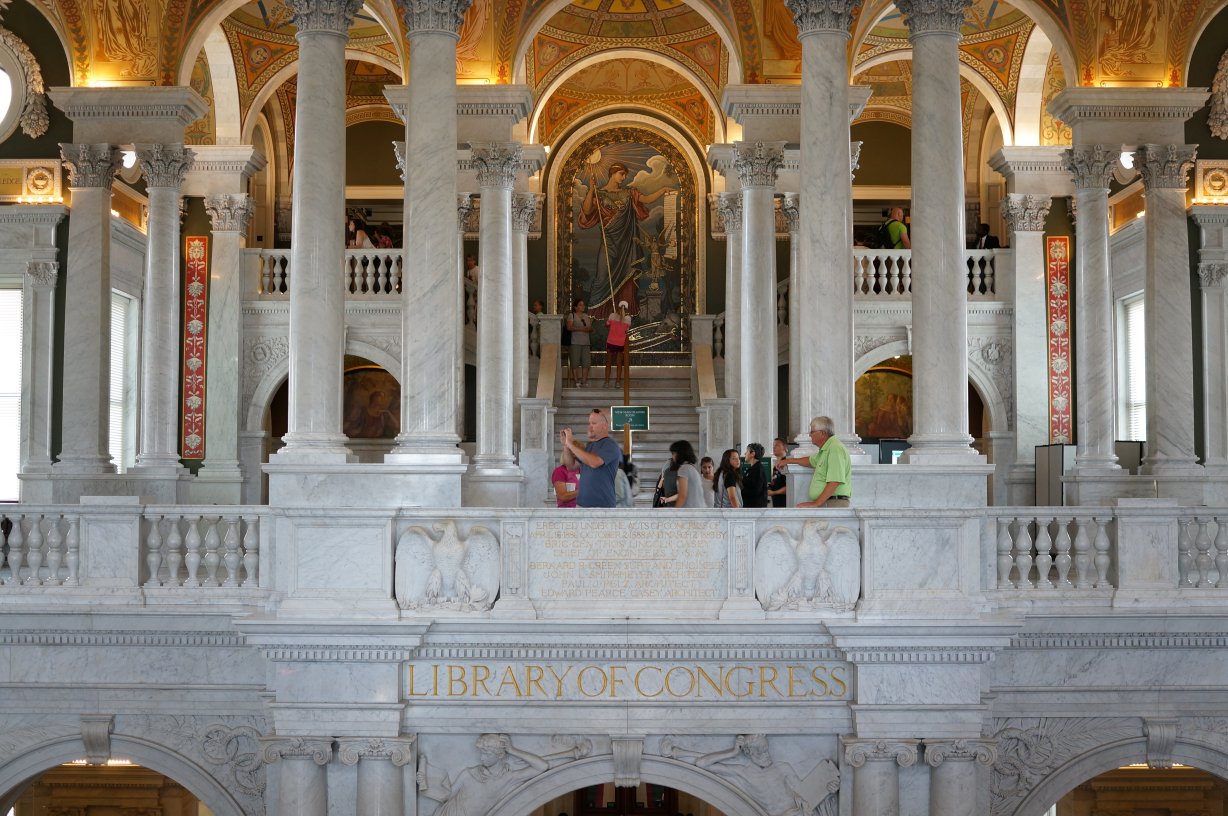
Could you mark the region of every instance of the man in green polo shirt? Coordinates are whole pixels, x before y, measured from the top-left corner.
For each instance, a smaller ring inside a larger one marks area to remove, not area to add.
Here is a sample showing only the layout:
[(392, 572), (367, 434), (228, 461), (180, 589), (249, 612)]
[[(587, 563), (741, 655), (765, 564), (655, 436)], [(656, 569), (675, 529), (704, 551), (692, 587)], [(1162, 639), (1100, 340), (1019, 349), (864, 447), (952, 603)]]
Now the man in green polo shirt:
[(800, 502), (795, 506), (802, 508), (822, 507), (829, 508), (849, 508), (851, 496), (851, 461), (846, 448), (834, 434), (834, 423), (829, 416), (817, 416), (810, 422), (810, 438), (819, 450), (809, 458), (803, 457), (788, 458), (783, 460), (783, 464), (795, 464), (815, 468), (809, 490), (810, 501)]

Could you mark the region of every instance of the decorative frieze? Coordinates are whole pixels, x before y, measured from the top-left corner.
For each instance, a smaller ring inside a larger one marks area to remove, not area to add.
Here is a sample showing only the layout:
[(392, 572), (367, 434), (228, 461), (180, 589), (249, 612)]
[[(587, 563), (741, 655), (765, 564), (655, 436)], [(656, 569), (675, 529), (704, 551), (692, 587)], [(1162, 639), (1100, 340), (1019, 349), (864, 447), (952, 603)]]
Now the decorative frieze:
[(332, 757), (333, 740), (329, 738), (297, 737), (266, 737), (261, 740), (263, 747), (262, 755), (265, 763), (274, 763), (284, 759), (305, 758), (311, 759), (316, 765), (322, 766), (328, 764)]
[(903, 15), (911, 37), (929, 34), (949, 34), (957, 36), (964, 22), (966, 10), (972, 5), (971, 0), (898, 0), (896, 6)]
[(523, 146), (518, 143), (490, 143), (471, 146), (478, 183), (483, 188), (512, 189), (523, 159)]
[(1052, 204), (1052, 197), (1045, 195), (1010, 193), (1003, 201), (1002, 212), (1011, 233), (1028, 232), (1044, 232), (1045, 223)]
[(1073, 177), (1076, 189), (1108, 189), (1113, 171), (1120, 161), (1120, 150), (1104, 144), (1074, 146), (1062, 153), (1063, 164)]
[(777, 175), (784, 158), (784, 142), (735, 142), (734, 147), (735, 154), (733, 164), (743, 187), (774, 187)]
[(195, 153), (181, 144), (138, 144), (136, 148), (137, 159), (149, 188), (173, 188), (177, 189), (181, 186), (186, 173), (192, 167)]
[(793, 15), (800, 37), (817, 32), (833, 32), (848, 37), (854, 8), (860, 5), (860, 0), (786, 0), (786, 6)]
[(121, 166), (121, 152), (117, 146), (106, 143), (91, 144), (79, 143), (60, 143), (62, 162), (69, 175), (69, 186), (75, 188), (99, 188), (108, 190), (112, 187), (116, 170)]
[(286, 0), (293, 13), (293, 25), (297, 27), (299, 34), (312, 33), (333, 34), (346, 37), (355, 15), (362, 6), (362, 0)]
[(987, 766), (992, 765), (997, 755), (996, 747), (991, 740), (958, 739), (941, 739), (937, 740), (925, 739), (925, 763), (932, 767), (937, 767), (947, 761), (972, 762)]
[(245, 194), (227, 194), (210, 196), (205, 198), (204, 203), (211, 220), (213, 232), (246, 232), (253, 212), (253, 206), (250, 196)]
[(1135, 152), (1135, 159), (1143, 178), (1145, 189), (1169, 189), (1186, 190), (1188, 173), (1193, 166), (1197, 150), (1197, 145), (1169, 145), (1145, 144)]
[(57, 282), (58, 274), (58, 262), (53, 260), (32, 260), (27, 263), (26, 274), (33, 286), (44, 288), (54, 288)]
[[(739, 734), (734, 739), (732, 746), (721, 750), (707, 752), (686, 748), (667, 737), (661, 741), (662, 755), (688, 762), (705, 769), (732, 784), (760, 805), (766, 814), (835, 814), (836, 793), (840, 786), (840, 772), (830, 759), (822, 759), (804, 776), (798, 773), (792, 764), (778, 760), (772, 755), (768, 736), (761, 734)], [(807, 763), (808, 756), (794, 754), (790, 759)], [(832, 806), (820, 809), (825, 802)]]
[(854, 768), (861, 768), (868, 762), (880, 762), (893, 761), (901, 767), (911, 767), (917, 761), (917, 752), (918, 740), (898, 740), (846, 738), (842, 740), (845, 750), (845, 760)]
[(471, 4), (472, 0), (399, 0), (398, 5), (401, 9), (409, 35), (426, 32), (442, 33), (457, 36), (464, 16)]
[(411, 737), (395, 739), (381, 738), (350, 738), (337, 740), (337, 757), (345, 765), (356, 765), (360, 759), (370, 759), (387, 760), (397, 767), (405, 767), (415, 760), (415, 738)]

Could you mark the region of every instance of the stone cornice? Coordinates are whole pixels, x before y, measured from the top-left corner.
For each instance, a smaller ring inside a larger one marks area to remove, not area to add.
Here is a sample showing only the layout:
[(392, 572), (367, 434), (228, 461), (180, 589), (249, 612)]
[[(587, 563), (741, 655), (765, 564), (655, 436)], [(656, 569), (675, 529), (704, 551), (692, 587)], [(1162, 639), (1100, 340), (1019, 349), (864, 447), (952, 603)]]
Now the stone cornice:
[(1188, 207), (1188, 214), (1201, 226), (1213, 226), (1217, 227), (1228, 226), (1228, 206), (1218, 205), (1199, 204)]
[(942, 647), (920, 646), (911, 647), (862, 646), (843, 649), (846, 659), (859, 664), (981, 664), (990, 662), (999, 650), (995, 647)]
[(989, 167), (1010, 180), (1016, 175), (1033, 174), (1052, 174), (1066, 177), (1068, 171), (1063, 163), (1062, 154), (1065, 148), (1061, 146), (1026, 146), (1022, 147), (1008, 146), (1002, 148), (990, 157), (988, 163)]
[(126, 647), (130, 646), (163, 648), (168, 647), (241, 647), (246, 645), (242, 635), (226, 632), (198, 632), (166, 633), (135, 631), (79, 631), (66, 630), (39, 632), (0, 632), (0, 645), (13, 646)]
[(1175, 632), (1162, 634), (1140, 633), (1102, 634), (1065, 634), (1055, 635), (1033, 634), (1019, 634), (1012, 640), (1011, 649), (1041, 650), (1064, 649), (1086, 650), (1091, 649), (1123, 649), (1127, 650), (1144, 649), (1228, 649), (1228, 634), (1181, 633)]
[(49, 94), (55, 104), (75, 123), (91, 120), (154, 120), (169, 121), (185, 128), (208, 112), (208, 103), (191, 88), (182, 86), (105, 88), (65, 87), (50, 88)]
[(229, 146), (193, 145), (192, 149), (196, 155), (191, 172), (197, 174), (237, 174), (246, 178), (266, 168), (268, 161), (265, 156), (250, 146)]
[(739, 124), (745, 124), (746, 119), (756, 117), (796, 117), (800, 115), (801, 99), (801, 89), (799, 85), (757, 85), (735, 84), (726, 87), (722, 95), (721, 104), (723, 112)]
[(921, 741), (913, 739), (898, 740), (850, 738), (846, 737), (841, 740), (845, 750), (845, 759), (853, 768), (859, 768), (872, 761), (893, 761), (901, 767), (910, 767), (915, 764), (917, 757), (917, 748)]
[(564, 644), (518, 642), (513, 645), (498, 643), (474, 643), (461, 645), (425, 644), (415, 651), (415, 659), (540, 661), (545, 660), (643, 661), (656, 660), (707, 662), (715, 660), (766, 661), (842, 661), (841, 655), (834, 648), (818, 646), (766, 646), (749, 643), (708, 644), (691, 646), (655, 646), (624, 644), (612, 644), (597, 646), (577, 646)]
[(362, 646), (348, 647), (329, 644), (304, 644), (288, 646), (261, 646), (265, 656), (270, 662), (357, 662), (378, 663), (401, 662), (411, 659), (414, 655), (413, 647), (392, 647)]
[(531, 89), (526, 85), (464, 85), (456, 87), (457, 116), (504, 118), (513, 124), (526, 118), (531, 111), (533, 98)]
[(16, 224), (44, 226), (56, 226), (64, 217), (68, 211), (66, 206), (58, 204), (8, 204), (0, 206), (0, 224)]
[(1068, 125), (1090, 122), (1156, 120), (1186, 121), (1205, 105), (1209, 95), (1207, 88), (1118, 88), (1068, 87), (1057, 95), (1047, 107), (1050, 114)]

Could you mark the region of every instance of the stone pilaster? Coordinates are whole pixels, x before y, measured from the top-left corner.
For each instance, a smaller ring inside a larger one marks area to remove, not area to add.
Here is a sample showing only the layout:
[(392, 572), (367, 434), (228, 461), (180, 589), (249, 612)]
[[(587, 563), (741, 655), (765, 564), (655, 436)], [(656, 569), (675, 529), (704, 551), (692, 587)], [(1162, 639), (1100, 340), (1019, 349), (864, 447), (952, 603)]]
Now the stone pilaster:
[(184, 472), (179, 462), (179, 397), (183, 388), (179, 377), (181, 276), (180, 271), (180, 190), (185, 174), (193, 163), (194, 152), (180, 144), (137, 144), (136, 149), (137, 161), (146, 179), (149, 202), (149, 212), (142, 307), (140, 385), (140, 440), (136, 462), (136, 469), (175, 479)]
[(781, 435), (787, 439), (790, 432), (802, 427), (801, 404), (796, 397), (800, 388), (802, 357), (801, 333), (805, 322), (802, 318), (806, 307), (798, 298), (798, 289), (803, 286), (800, 280), (801, 234), (800, 211), (800, 193), (784, 193), (781, 209), (788, 224), (790, 242), (788, 324), (789, 348), (789, 384), (788, 429)]
[(20, 472), (24, 474), (51, 472), (52, 383), (55, 364), (54, 353), (55, 321), (55, 293), (59, 271), (58, 261), (45, 259), (28, 261), (23, 288), (21, 418)]
[(326, 768), (332, 758), (332, 738), (294, 737), (272, 737), (262, 739), (264, 761), (271, 765), (280, 764), (280, 783), (277, 787), (279, 801), (266, 803), (273, 814), (294, 814), (298, 816), (328, 816), (328, 792)]
[[(726, 241), (726, 300), (724, 334), (724, 371), (723, 380), (725, 397), (739, 400), (741, 381), (741, 313), (740, 304), (735, 302), (735, 293), (740, 293), (742, 285), (743, 244), (742, 239), (743, 213), (741, 194), (734, 192), (724, 192), (719, 195), (717, 207), (725, 227)], [(735, 402), (735, 429), (738, 425), (739, 408)]]
[(964, 316), (967, 309), (967, 272), (964, 259), (964, 170), (962, 149), (958, 50), (961, 24), (971, 0), (901, 0), (897, 4), (909, 29), (914, 61), (913, 109), (926, 112), (913, 123), (913, 267), (917, 272), (912, 281), (914, 388), (914, 430), (905, 459), (911, 463), (971, 465), (983, 461), (970, 447), (967, 404), (968, 371), (966, 318), (952, 320), (951, 315)]
[(973, 816), (980, 812), (977, 808), (977, 765), (991, 767), (997, 755), (994, 743), (988, 740), (962, 739), (948, 739), (932, 740), (928, 739), (924, 741), (926, 763), (931, 767), (930, 796), (930, 813), (948, 816)]
[(415, 756), (414, 739), (353, 738), (337, 740), (337, 757), (343, 764), (351, 766), (357, 765), (357, 789), (356, 816), (385, 816), (402, 812), (404, 805), (405, 767), (413, 764)]
[(737, 348), (740, 364), (738, 441), (741, 446), (755, 441), (767, 444), (776, 436), (777, 414), (777, 333), (774, 193), (776, 177), (783, 160), (784, 142), (736, 142), (733, 162), (741, 187), (742, 219), (742, 266), (741, 285), (732, 307), (740, 310), (740, 334)]
[(1190, 213), (1200, 228), (1199, 275), (1202, 314), (1203, 406), (1204, 465), (1207, 472), (1228, 473), (1228, 285), (1228, 207), (1200, 205), (1191, 208)]
[(899, 740), (844, 738), (842, 742), (845, 749), (845, 763), (853, 769), (853, 791), (852, 816), (875, 816), (899, 813), (900, 795), (898, 769), (902, 767), (910, 767), (916, 763), (918, 740)]
[(514, 399), (522, 399), (530, 395), (528, 342), (529, 336), (527, 291), (528, 243), (529, 235), (537, 221), (543, 196), (537, 192), (514, 193), (512, 204), (513, 272), (512, 309), (514, 318), (513, 337)]
[(61, 144), (61, 152), (72, 193), (72, 216), (69, 220), (63, 361), (62, 443), (55, 471), (72, 474), (114, 473), (108, 449), (108, 426), (110, 355), (109, 343), (99, 341), (110, 336), (110, 250), (111, 192), (115, 171), (120, 165), (120, 150), (111, 143), (92, 144)]

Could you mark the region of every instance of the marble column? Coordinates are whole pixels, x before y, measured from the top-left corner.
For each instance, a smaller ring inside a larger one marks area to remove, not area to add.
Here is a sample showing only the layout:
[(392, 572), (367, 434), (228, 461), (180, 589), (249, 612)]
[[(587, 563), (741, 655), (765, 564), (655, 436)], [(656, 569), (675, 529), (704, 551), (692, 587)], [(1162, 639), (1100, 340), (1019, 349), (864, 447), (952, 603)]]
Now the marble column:
[(344, 256), (345, 146), (345, 48), (350, 24), (362, 0), (290, 0), (299, 48), (299, 64), (293, 171), (293, 214), (290, 269), (289, 388), (288, 431), (284, 446), (275, 456), (278, 460), (352, 462), (342, 430), (342, 381), (344, 346), (344, 281), (341, 273)]
[(456, 223), (455, 290), (457, 319), (454, 332), (456, 347), (458, 351), (456, 359), (457, 371), (455, 379), (455, 431), (457, 440), (464, 440), (465, 428), (466, 381), (464, 367), (464, 359), (466, 292), (465, 288), (464, 251), (463, 247), (467, 222), (473, 209), (475, 195), (470, 193), (461, 193), (456, 195)]
[(881, 816), (885, 814), (898, 814), (900, 810), (898, 768), (912, 766), (916, 762), (918, 740), (898, 740), (845, 738), (843, 742), (845, 749), (845, 760), (847, 765), (854, 769), (852, 816)]
[(226, 492), (231, 504), (242, 500), (239, 492), (245, 475), (240, 461), (239, 435), (242, 424), (240, 397), (242, 377), (241, 341), (242, 335), (242, 253), (253, 208), (248, 194), (220, 194), (205, 198), (205, 206), (211, 220), (213, 242), (209, 297), (206, 410), (206, 456), (197, 479), (224, 480), (234, 486)]
[(774, 193), (777, 174), (783, 161), (784, 142), (735, 142), (733, 164), (739, 178), (742, 207), (742, 271), (738, 298), (734, 308), (740, 311), (738, 353), (740, 361), (738, 441), (741, 446), (757, 441), (768, 446), (776, 435), (777, 417), (777, 330)]
[(512, 312), (514, 317), (513, 335), (514, 399), (523, 399), (530, 395), (528, 302), (527, 298), (528, 254), (528, 236), (535, 224), (542, 197), (541, 193), (521, 192), (514, 195), (512, 204), (513, 252), (513, 264)]
[[(801, 79), (801, 132), (798, 210), (811, 215), (801, 220), (799, 230), (799, 273), (791, 285), (790, 318), (790, 421), (798, 443), (811, 450), (808, 430), (810, 418), (823, 414), (832, 417), (837, 435), (851, 447), (855, 445), (853, 406), (854, 363), (853, 294), (850, 278), (852, 259), (852, 187), (849, 169), (849, 79), (846, 58), (852, 12), (858, 0), (785, 0), (797, 24), (802, 52)], [(821, 309), (823, 320), (801, 320), (801, 315)], [(791, 326), (799, 323), (796, 334)]]
[(332, 757), (332, 738), (294, 737), (270, 737), (263, 739), (263, 760), (269, 764), (280, 763), (280, 770), (277, 801), (266, 803), (271, 816), (328, 816), (328, 792), (326, 768)]
[(21, 446), (19, 456), (21, 474), (49, 473), (51, 469), (52, 387), (55, 364), (54, 350), (55, 328), (55, 294), (59, 265), (55, 260), (30, 260), (27, 265), (23, 289), (22, 379), (20, 408)]
[(964, 258), (964, 166), (960, 102), (959, 59), (960, 26), (971, 0), (899, 0), (897, 6), (905, 17), (913, 52), (913, 181), (912, 282), (914, 401), (914, 430), (905, 459), (913, 463), (975, 463), (982, 460), (971, 447), (968, 426), (967, 271)]
[(413, 88), (406, 110), (407, 131), (405, 224), (412, 241), (406, 241), (402, 328), (402, 431), (388, 460), (427, 463), (460, 463), (464, 457), (459, 447), (458, 421), (463, 421), (463, 403), (457, 398), (463, 391), (463, 323), (459, 248), (456, 239), (456, 163), (457, 135), (456, 46), (461, 21), (472, 0), (401, 0), (411, 52), (409, 85)]
[(997, 752), (989, 741), (960, 739), (942, 740), (928, 740), (924, 741), (925, 751), (925, 761), (931, 768), (929, 813), (945, 816), (975, 816), (979, 813), (978, 806), (977, 765), (992, 766)]
[(351, 766), (357, 765), (357, 787), (356, 816), (391, 816), (404, 813), (404, 768), (414, 761), (414, 739), (355, 738), (351, 739), (337, 739), (338, 757), (343, 764)]
[(513, 447), (514, 386), (513, 381), (514, 326), (513, 307), (512, 188), (522, 160), (522, 146), (516, 143), (491, 143), (472, 147), (481, 197), (480, 214), (477, 357), (477, 446), (474, 462), (476, 472), (495, 471), (502, 473), (514, 468)]
[(1013, 427), (1015, 432), (1014, 462), (1034, 464), (1035, 446), (1049, 443), (1049, 418), (1048, 387), (1035, 387), (1048, 379), (1048, 347), (1046, 269), (1044, 230), (1052, 199), (1048, 195), (1011, 194), (1003, 201), (1003, 214), (1010, 232), (1015, 264), (1015, 292), (1013, 316), (1015, 384)]
[(63, 350), (63, 387), (61, 448), (55, 470), (68, 473), (98, 474), (115, 472), (108, 450), (110, 344), (99, 340), (110, 336), (110, 251), (111, 191), (115, 171), (120, 165), (120, 150), (110, 143), (94, 144), (61, 144), (61, 154), (68, 171), (73, 210), (69, 220)]
[(1079, 224), (1076, 234), (1076, 280), (1074, 285), (1076, 426), (1076, 471), (1119, 471), (1114, 450), (1114, 428), (1115, 382), (1114, 367), (1108, 362), (1115, 359), (1112, 289), (1109, 262), (1108, 191), (1113, 169), (1119, 160), (1120, 150), (1108, 145), (1078, 145), (1063, 154), (1063, 162), (1074, 177)]
[(802, 317), (806, 312), (806, 305), (798, 301), (798, 289), (805, 286), (800, 282), (800, 195), (796, 193), (784, 193), (782, 209), (788, 223), (790, 242), (788, 324), (789, 350), (788, 362), (789, 368), (789, 388), (788, 429), (781, 435), (787, 439), (790, 431), (795, 431), (810, 419), (803, 420), (801, 413), (801, 403), (797, 397), (800, 389), (801, 377), (802, 342), (801, 335), (804, 321)]
[(1147, 448), (1143, 471), (1156, 476), (1166, 473), (1194, 478), (1200, 472), (1194, 448), (1194, 420), (1192, 316), (1190, 270), (1185, 205), (1187, 175), (1195, 159), (1196, 146), (1144, 144), (1134, 156), (1142, 175), (1145, 193), (1145, 327)]
[(1225, 284), (1228, 277), (1228, 207), (1208, 205), (1191, 207), (1191, 215), (1201, 228), (1201, 244), (1198, 269), (1201, 288), (1202, 330), (1204, 467), (1207, 472), (1228, 473), (1228, 288)]
[(183, 472), (179, 459), (179, 400), (182, 389), (179, 361), (181, 342), (180, 331), (181, 284), (180, 265), (180, 189), (185, 175), (192, 164), (195, 153), (181, 144), (137, 144), (136, 149), (137, 160), (146, 180), (148, 196), (147, 244), (142, 302), (140, 381), (140, 441), (135, 466), (140, 471), (158, 471), (159, 475), (176, 476)]
[[(741, 367), (740, 363), (741, 347), (741, 305), (739, 300), (742, 284), (742, 256), (743, 252), (742, 233), (743, 220), (741, 195), (736, 192), (722, 192), (719, 197), (717, 205), (725, 227), (726, 243), (726, 275), (724, 341), (724, 393), (727, 398), (740, 399)], [(740, 405), (734, 404), (734, 426), (739, 427)]]

